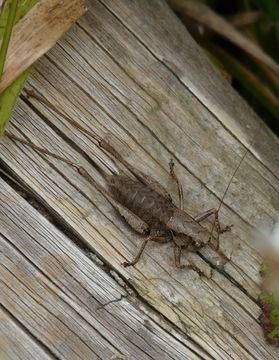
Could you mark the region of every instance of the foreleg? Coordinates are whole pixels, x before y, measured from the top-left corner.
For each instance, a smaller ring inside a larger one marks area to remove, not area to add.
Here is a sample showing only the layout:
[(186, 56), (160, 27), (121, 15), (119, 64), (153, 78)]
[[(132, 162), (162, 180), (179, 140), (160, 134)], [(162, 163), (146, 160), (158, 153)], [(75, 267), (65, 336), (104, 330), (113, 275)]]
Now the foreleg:
[(219, 234), (221, 234), (225, 232), (230, 231), (233, 225), (226, 226), (223, 228), (221, 228), (219, 220), (219, 215), (218, 211), (214, 208), (212, 208), (200, 214), (193, 219), (199, 223), (208, 217), (212, 215), (214, 215), (214, 221), (211, 233), (210, 234), (209, 242), (212, 235), (214, 229), (215, 227), (218, 234), (217, 241), (217, 245), (216, 249), (220, 248), (219, 247)]

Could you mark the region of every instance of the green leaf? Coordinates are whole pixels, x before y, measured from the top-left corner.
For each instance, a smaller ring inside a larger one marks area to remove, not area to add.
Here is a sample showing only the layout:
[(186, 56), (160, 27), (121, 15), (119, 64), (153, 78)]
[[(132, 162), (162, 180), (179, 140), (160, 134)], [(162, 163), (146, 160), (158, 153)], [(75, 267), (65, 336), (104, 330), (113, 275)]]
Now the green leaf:
[(18, 0), (13, 0), (15, 1), (11, 1), (8, 14), (7, 21), (5, 25), (3, 38), (0, 51), (0, 79), (1, 79), (4, 67), (6, 57), (9, 43), (12, 31), (15, 21), (18, 4)]
[(23, 72), (5, 91), (0, 94), (0, 136), (2, 136), (4, 132), (6, 126), (12, 113), (14, 107), (18, 97), (20, 94), (23, 87), (25, 81), (30, 71), (31, 67), (30, 67)]
[[(3, 39), (0, 52), (0, 75), (1, 77), (4, 67), (4, 65), (9, 43), (13, 27), (34, 5), (41, 0), (7, 0), (4, 7), (3, 11), (0, 17), (0, 39)], [(4, 91), (0, 95), (0, 136), (2, 136), (7, 125), (18, 97), (20, 94), (23, 87), (25, 81), (29, 73), (30, 69), (28, 68)]]

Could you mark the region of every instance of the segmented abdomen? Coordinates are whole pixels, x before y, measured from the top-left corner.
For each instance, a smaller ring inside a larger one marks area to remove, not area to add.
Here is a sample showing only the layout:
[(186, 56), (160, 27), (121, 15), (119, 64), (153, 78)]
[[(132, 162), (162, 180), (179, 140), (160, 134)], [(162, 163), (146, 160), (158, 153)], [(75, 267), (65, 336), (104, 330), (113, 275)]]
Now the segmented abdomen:
[(169, 200), (165, 198), (149, 187), (141, 183), (124, 176), (114, 175), (109, 178), (109, 185), (112, 193), (115, 199), (130, 210), (149, 225), (154, 226), (161, 224), (166, 224), (173, 214), (175, 207)]

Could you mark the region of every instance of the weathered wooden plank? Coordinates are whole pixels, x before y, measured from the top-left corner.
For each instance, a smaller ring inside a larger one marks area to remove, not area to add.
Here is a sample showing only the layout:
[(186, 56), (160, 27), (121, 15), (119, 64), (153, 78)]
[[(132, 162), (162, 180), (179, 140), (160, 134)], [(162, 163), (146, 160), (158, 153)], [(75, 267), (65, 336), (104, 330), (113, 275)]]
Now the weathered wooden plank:
[(8, 360), (10, 359), (15, 360), (30, 359), (34, 358), (34, 354), (36, 354), (36, 358), (44, 360), (50, 360), (54, 358), (44, 350), (35, 340), (35, 339), (27, 335), (25, 330), (20, 327), (8, 313), (6, 313), (1, 307), (0, 312), (0, 356), (1, 360)]
[[(1, 179), (0, 180), (1, 268), (1, 289), (0, 300), (4, 307), (42, 344), (55, 356), (62, 359), (108, 359), (115, 354), (123, 354), (135, 359), (157, 359), (157, 356), (163, 359), (209, 359), (201, 350), (187, 339), (183, 339), (184, 345), (155, 323), (150, 317), (136, 309), (128, 299), (128, 293), (100, 267), (95, 264), (69, 239), (51, 224)], [(14, 334), (8, 332), (5, 336), (12, 343)], [(5, 329), (5, 323), (1, 321), (1, 332)], [(7, 354), (14, 349), (8, 348)]]
[[(171, 11), (168, 11), (166, 1), (149, 1), (145, 0), (141, 2), (141, 11), (137, 12), (138, 6), (137, 1), (131, 1), (121, 0), (116, 2), (112, 0), (101, 1), (126, 28), (134, 34), (155, 57), (171, 70), (195, 97), (233, 134), (247, 146), (251, 146), (251, 141), (260, 124), (259, 119), (252, 110), (240, 96), (232, 90), (225, 79), (219, 76), (217, 81), (212, 64), (199, 50), (189, 34)], [(260, 133), (257, 137), (257, 145), (253, 150), (253, 154), (273, 172), (278, 176), (279, 168), (279, 153), (274, 151), (274, 146), (278, 147), (278, 138), (265, 127), (261, 127)], [(155, 18), (155, 14), (163, 15)]]
[[(101, 2), (93, 1), (91, 10), (52, 52), (39, 63), (28, 85), (43, 95), (66, 114), (101, 136), (106, 138), (132, 163), (153, 176), (174, 193), (175, 187), (168, 178), (167, 163), (172, 156), (177, 164), (176, 170), (184, 189), (186, 210), (193, 215), (209, 208), (217, 206), (231, 174), (239, 162), (247, 144), (258, 127), (251, 124), (255, 116), (200, 54), (198, 49), (182, 26), (162, 2), (155, 1), (157, 20), (166, 19), (162, 24), (152, 25), (155, 20), (145, 1), (140, 2), (141, 13), (134, 7), (137, 2), (119, 1), (117, 6), (107, 0), (105, 8)], [(261, 154), (272, 146), (274, 155), (279, 143), (274, 139), (263, 149), (266, 130), (262, 124), (262, 129), (232, 184), (221, 213), (222, 223), (235, 223), (233, 233), (222, 236), (221, 249), (231, 260), (225, 267), (225, 273), (214, 269), (212, 279), (198, 278), (194, 272), (177, 270), (173, 267), (172, 244), (150, 244), (149, 248), (135, 268), (123, 269), (119, 263), (132, 257), (141, 240), (121, 220), (107, 201), (72, 169), (53, 159), (47, 159), (31, 150), (5, 139), (1, 148), (2, 159), (52, 212), (58, 221), (62, 221), (80, 240), (89, 246), (107, 263), (127, 279), (148, 302), (183, 331), (215, 359), (272, 359), (278, 357), (278, 352), (264, 343), (257, 319), (259, 308), (255, 301), (259, 292), (259, 267), (262, 259), (249, 234), (253, 225), (272, 223), (278, 212), (278, 181), (275, 161)], [(86, 168), (97, 181), (104, 184), (100, 174), (90, 166), (83, 156), (63, 141), (62, 136), (70, 139), (85, 153), (100, 164), (111, 164), (109, 158), (86, 136), (41, 104), (31, 99), (32, 106), (47, 118), (45, 122), (22, 100), (17, 107), (14, 124), (21, 132), (12, 127), (11, 132), (25, 135), (41, 146), (72, 159)], [(208, 248), (201, 253), (214, 264), (214, 253)], [(199, 256), (195, 256), (195, 262), (204, 267), (209, 267)], [(177, 66), (170, 68), (170, 56)], [(55, 126), (56, 132), (47, 125)], [(251, 126), (248, 134), (246, 126)]]

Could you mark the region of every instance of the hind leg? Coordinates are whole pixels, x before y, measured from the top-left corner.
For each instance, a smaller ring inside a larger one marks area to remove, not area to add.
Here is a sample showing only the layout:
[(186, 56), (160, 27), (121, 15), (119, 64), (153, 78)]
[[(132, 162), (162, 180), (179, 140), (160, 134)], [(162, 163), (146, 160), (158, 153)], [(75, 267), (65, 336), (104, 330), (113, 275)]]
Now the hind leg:
[(177, 185), (179, 197), (179, 208), (182, 210), (184, 210), (184, 203), (183, 194), (183, 190), (178, 178), (175, 173), (174, 170), (174, 163), (172, 158), (169, 163), (170, 173), (170, 174), (173, 178), (175, 181)]
[(143, 183), (148, 186), (156, 192), (158, 193), (169, 200), (172, 201), (171, 197), (167, 190), (156, 180), (151, 176), (144, 173), (136, 168), (130, 164), (123, 158), (121, 154), (116, 151), (108, 142), (103, 139), (99, 141), (100, 148), (101, 147), (108, 152), (121, 163), (126, 167)]

